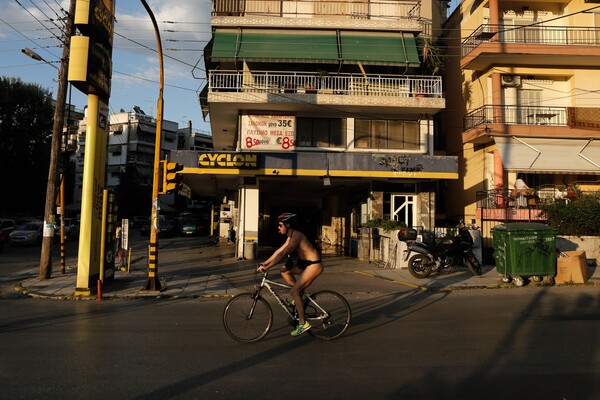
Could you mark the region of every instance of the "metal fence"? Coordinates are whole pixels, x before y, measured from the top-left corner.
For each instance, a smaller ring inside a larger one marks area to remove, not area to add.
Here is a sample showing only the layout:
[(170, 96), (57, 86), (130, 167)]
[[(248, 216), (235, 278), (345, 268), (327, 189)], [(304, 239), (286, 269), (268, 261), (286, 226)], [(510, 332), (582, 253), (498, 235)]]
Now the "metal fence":
[(462, 56), (465, 56), (482, 43), (489, 42), (492, 37), (495, 42), (502, 43), (536, 44), (549, 45), (559, 45), (568, 46), (573, 45), (592, 46), (596, 46), (600, 45), (600, 28), (596, 27), (558, 26), (548, 26), (540, 24), (519, 26), (517, 25), (503, 25), (483, 24), (478, 27), (470, 36), (463, 41), (462, 46)]
[(442, 97), (442, 79), (438, 76), (401, 76), (369, 75), (365, 76), (357, 74), (311, 74), (292, 72), (287, 73), (277, 72), (266, 72), (209, 71), (209, 92), (221, 91), (248, 92), (322, 94), (355, 95), (409, 97), (422, 95), (432, 97)]

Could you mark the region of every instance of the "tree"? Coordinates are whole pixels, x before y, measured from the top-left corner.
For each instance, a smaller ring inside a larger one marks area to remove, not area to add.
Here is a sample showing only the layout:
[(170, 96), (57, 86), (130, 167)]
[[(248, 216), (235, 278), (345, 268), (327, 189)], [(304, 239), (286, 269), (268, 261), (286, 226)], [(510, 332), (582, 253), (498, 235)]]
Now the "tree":
[(54, 110), (51, 93), (37, 84), (25, 83), (18, 78), (8, 77), (0, 77), (0, 171), (2, 171), (2, 186), (3, 196), (0, 196), (0, 213), (28, 213), (38, 215), (43, 215), (47, 183)]

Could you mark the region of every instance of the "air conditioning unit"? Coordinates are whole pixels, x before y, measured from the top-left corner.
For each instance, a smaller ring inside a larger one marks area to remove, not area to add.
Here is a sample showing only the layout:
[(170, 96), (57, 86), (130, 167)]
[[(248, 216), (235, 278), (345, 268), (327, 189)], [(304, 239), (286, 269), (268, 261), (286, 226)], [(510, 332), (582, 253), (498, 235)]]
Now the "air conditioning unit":
[(521, 82), (521, 78), (519, 76), (511, 75), (502, 75), (502, 86), (505, 87), (515, 87), (520, 86)]

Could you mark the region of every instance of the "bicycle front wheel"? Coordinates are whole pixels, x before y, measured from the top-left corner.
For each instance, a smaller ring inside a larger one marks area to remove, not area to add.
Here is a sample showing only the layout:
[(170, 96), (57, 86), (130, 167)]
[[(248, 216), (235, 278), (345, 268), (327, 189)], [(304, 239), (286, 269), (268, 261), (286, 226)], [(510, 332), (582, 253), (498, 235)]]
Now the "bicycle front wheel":
[(318, 339), (327, 340), (332, 340), (341, 336), (348, 328), (351, 318), (351, 312), (350, 305), (342, 295), (333, 291), (321, 291), (311, 295), (310, 300), (305, 309), (305, 319), (311, 323), (311, 329), (307, 332)]
[(255, 299), (253, 294), (249, 293), (242, 293), (233, 297), (226, 305), (223, 314), (223, 320), (224, 328), (231, 337), (240, 342), (250, 343), (258, 341), (265, 337), (270, 330), (272, 325), (273, 317), (272, 309), (265, 299), (259, 296)]

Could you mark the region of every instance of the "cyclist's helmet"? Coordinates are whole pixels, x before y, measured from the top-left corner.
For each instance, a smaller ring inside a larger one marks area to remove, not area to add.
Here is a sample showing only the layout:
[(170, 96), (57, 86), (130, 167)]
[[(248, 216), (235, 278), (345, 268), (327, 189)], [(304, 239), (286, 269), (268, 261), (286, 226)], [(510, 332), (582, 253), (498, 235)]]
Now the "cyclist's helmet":
[(280, 222), (293, 223), (295, 220), (297, 216), (296, 214), (286, 212), (278, 216), (278, 222)]

